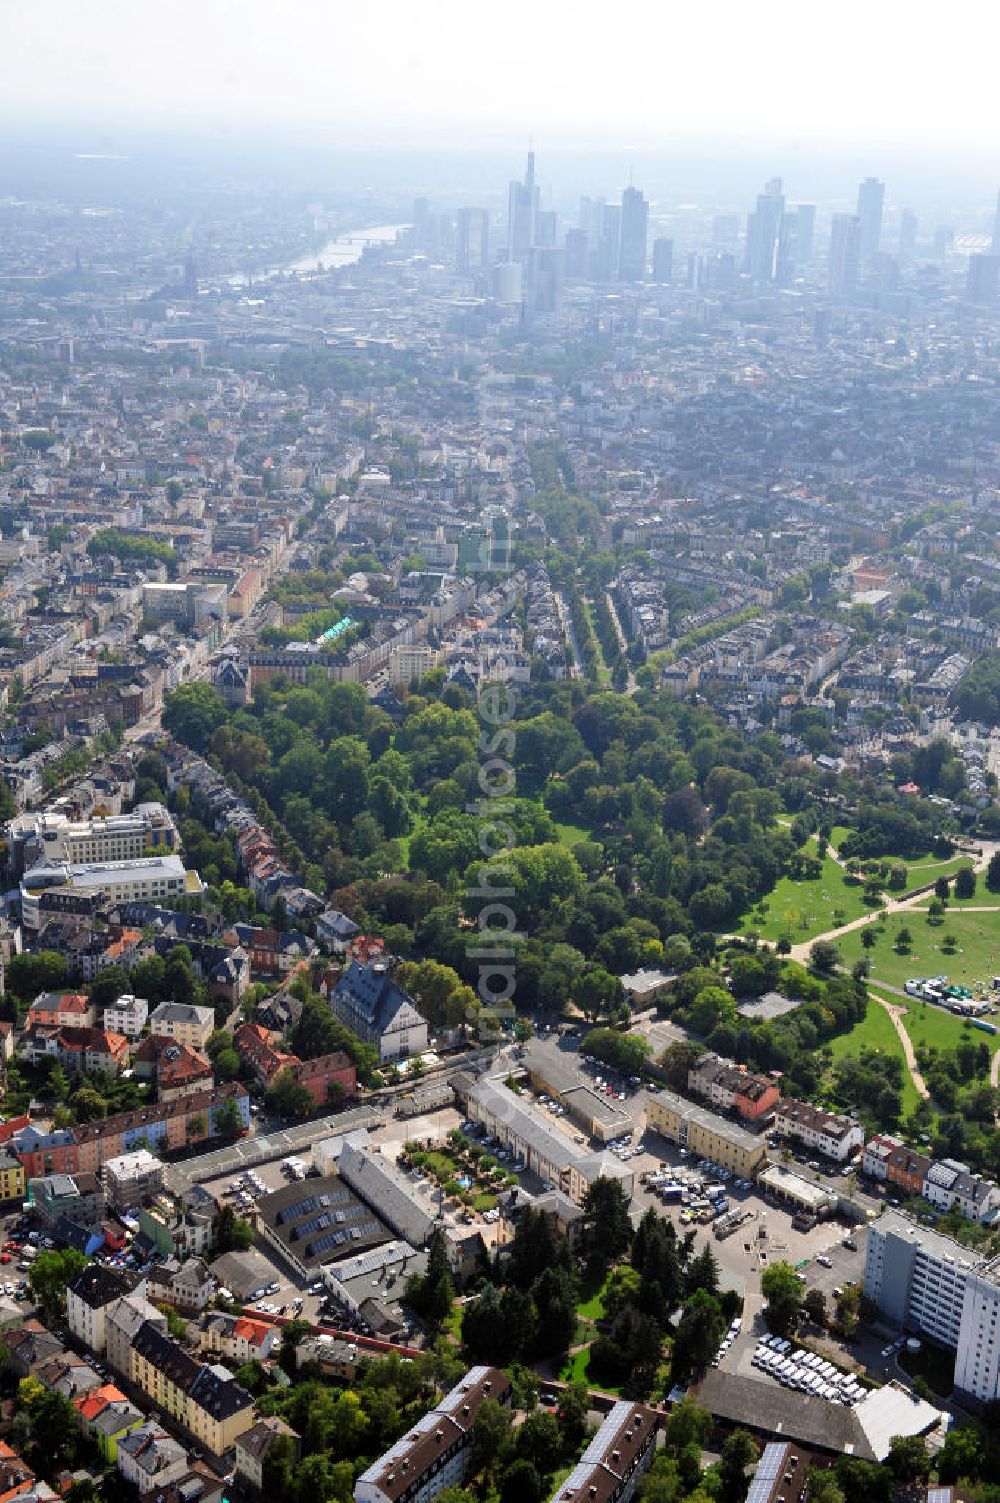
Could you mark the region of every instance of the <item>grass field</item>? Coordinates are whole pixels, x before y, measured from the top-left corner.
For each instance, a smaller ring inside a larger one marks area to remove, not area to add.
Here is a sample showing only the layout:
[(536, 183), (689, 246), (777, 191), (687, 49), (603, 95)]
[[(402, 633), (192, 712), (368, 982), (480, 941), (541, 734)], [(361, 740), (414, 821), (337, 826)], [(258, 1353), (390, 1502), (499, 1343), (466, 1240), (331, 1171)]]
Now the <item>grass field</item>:
[(554, 821), (559, 843), (568, 848), (572, 848), (573, 845), (591, 838), (591, 832), (583, 826), (574, 823)]
[(835, 1060), (845, 1056), (856, 1056), (865, 1048), (877, 1049), (900, 1060), (904, 1069), (902, 1099), (903, 1115), (909, 1114), (917, 1105), (919, 1099), (907, 1067), (902, 1044), (886, 1011), (874, 997), (870, 996), (865, 1017), (848, 1032), (832, 1039), (829, 1044)]
[(596, 668), (598, 684), (604, 685), (610, 682), (611, 676), (611, 668), (607, 665), (602, 643), (597, 633), (595, 625), (592, 605), (589, 600), (584, 600), (584, 606), (593, 635), (596, 652)]
[(814, 936), (873, 911), (864, 901), (862, 885), (845, 883), (845, 874), (831, 856), (826, 855), (819, 878), (804, 881), (782, 878), (765, 900), (767, 911), (763, 920), (757, 920), (752, 909), (744, 914), (738, 927), (742, 933), (754, 929), (763, 940), (773, 942), (785, 936), (793, 942), (807, 941)]
[[(923, 857), (911, 860), (902, 858), (890, 857), (878, 858), (905, 865), (908, 873), (907, 889), (910, 889), (943, 875), (950, 876), (971, 862), (971, 858), (963, 855), (957, 855), (944, 860), (929, 854)], [(831, 829), (831, 844), (839, 854), (842, 842), (850, 832), (849, 828), (837, 825)]]
[[(979, 874), (977, 878), (976, 890), (971, 898), (965, 899), (956, 898), (953, 887), (949, 895), (948, 902), (949, 910), (961, 910), (969, 908), (987, 907), (1000, 908), (1000, 892), (992, 892), (985, 887), (984, 874)], [(928, 894), (919, 906), (925, 909), (933, 899), (933, 894)]]
[[(837, 944), (844, 962), (848, 966), (863, 956), (870, 961), (872, 982), (882, 981), (901, 988), (908, 978), (946, 974), (952, 982), (971, 986), (980, 981), (989, 982), (995, 974), (1000, 974), (1000, 912), (971, 913), (949, 908), (942, 924), (933, 927), (927, 923), (925, 910), (917, 909), (891, 915), (874, 929), (878, 936), (875, 948), (866, 951), (861, 942), (862, 929), (839, 937)], [(899, 956), (892, 946), (902, 927), (908, 928), (913, 938), (909, 954)], [(954, 954), (941, 953), (941, 942), (946, 933), (955, 936), (958, 947)]]
[(1000, 1036), (994, 1036), (972, 1027), (968, 1021), (918, 999), (908, 999), (905, 1003), (907, 1010), (902, 1020), (905, 1028), (915, 1046), (923, 1044), (950, 1050), (955, 1048), (964, 1039), (969, 1039), (976, 1043), (985, 1043), (993, 1054), (1000, 1046)]

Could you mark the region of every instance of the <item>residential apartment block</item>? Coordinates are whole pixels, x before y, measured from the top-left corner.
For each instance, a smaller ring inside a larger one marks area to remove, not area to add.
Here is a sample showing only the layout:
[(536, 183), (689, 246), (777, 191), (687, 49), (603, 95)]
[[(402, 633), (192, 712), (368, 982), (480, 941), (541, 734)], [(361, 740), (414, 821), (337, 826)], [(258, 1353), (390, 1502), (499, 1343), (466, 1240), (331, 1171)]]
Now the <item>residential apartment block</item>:
[(74, 821), (57, 809), (21, 816), (12, 822), (10, 831), (11, 861), (15, 873), (22, 873), (34, 866), (56, 861), (74, 863), (136, 860), (154, 849), (163, 848), (173, 853), (180, 850), (180, 839), (172, 818), (164, 806), (158, 803), (140, 803), (129, 813)]
[(108, 1030), (119, 1034), (133, 1040), (141, 1036), (146, 1026), (149, 1015), (149, 1004), (145, 999), (129, 994), (124, 994), (105, 1007), (103, 1017), (103, 1026)]
[(808, 1103), (789, 1098), (781, 1098), (775, 1109), (773, 1127), (776, 1132), (793, 1139), (835, 1161), (843, 1163), (860, 1149), (864, 1142), (864, 1130), (860, 1123), (847, 1116), (827, 1112)]
[(869, 1229), (863, 1292), (875, 1304), (882, 1319), (896, 1328), (923, 1336), (955, 1352), (954, 1382), (957, 1390), (984, 1404), (1000, 1397), (1000, 1259), (986, 1259), (973, 1250), (894, 1211), (886, 1211)]
[(458, 1077), (452, 1081), (465, 1100), (469, 1117), (483, 1124), (489, 1133), (516, 1153), (527, 1168), (538, 1176), (544, 1184), (562, 1190), (575, 1202), (582, 1202), (591, 1184), (599, 1177), (617, 1178), (626, 1192), (631, 1192), (633, 1176), (627, 1164), (607, 1153), (595, 1153), (577, 1144), (555, 1126), (547, 1116), (523, 1096), (516, 1095), (505, 1086), (501, 1078), (470, 1081), (466, 1087)]
[(482, 1403), (488, 1398), (508, 1406), (512, 1403), (511, 1384), (505, 1373), (495, 1367), (476, 1366), (431, 1410), (358, 1478), (354, 1492), (355, 1503), (428, 1503), (448, 1487), (461, 1486), (465, 1476), (473, 1426)]
[(688, 1089), (725, 1110), (735, 1110), (745, 1121), (760, 1122), (774, 1109), (780, 1098), (780, 1091), (776, 1083), (768, 1077), (751, 1073), (714, 1054), (700, 1056), (688, 1074)]
[(648, 1125), (672, 1142), (688, 1148), (691, 1152), (727, 1168), (742, 1177), (753, 1177), (764, 1163), (766, 1147), (764, 1138), (741, 1126), (671, 1092), (661, 1090), (657, 1093), (647, 1095), (646, 1116)]
[(655, 1411), (643, 1405), (624, 1400), (615, 1404), (588, 1445), (582, 1457), (553, 1496), (552, 1503), (629, 1503), (640, 1480), (654, 1459), (658, 1418)]
[(110, 902), (154, 901), (172, 897), (197, 896), (203, 889), (195, 871), (186, 871), (179, 855), (147, 856), (142, 859), (88, 863), (51, 862), (33, 868), (21, 879), (20, 890), (22, 921), (26, 930), (37, 931), (42, 925), (41, 894), (46, 891), (59, 890), (88, 893), (98, 891)]
[(128, 1376), (133, 1383), (164, 1412), (193, 1435), (215, 1455), (221, 1455), (233, 1445), (237, 1437), (256, 1422), (256, 1410), (252, 1397), (238, 1385), (226, 1369), (203, 1364), (150, 1323), (144, 1323), (136, 1334), (132, 1349)]
[(943, 1211), (957, 1209), (968, 1219), (983, 1223), (1000, 1208), (1000, 1185), (971, 1173), (966, 1166), (954, 1159), (934, 1160), (909, 1148), (898, 1139), (880, 1134), (865, 1143), (861, 1161), (862, 1172), (867, 1176), (894, 1188), (902, 1198), (922, 1197), (930, 1204)]
[(166, 1001), (159, 1004), (148, 1017), (151, 1035), (167, 1037), (195, 1049), (203, 1050), (215, 1026), (213, 1009), (180, 1002)]
[(9, 1150), (16, 1154), (29, 1178), (57, 1172), (75, 1174), (81, 1171), (99, 1172), (106, 1162), (140, 1145), (167, 1151), (188, 1146), (192, 1142), (219, 1134), (218, 1115), (225, 1102), (234, 1102), (245, 1129), (249, 1123), (249, 1098), (244, 1087), (235, 1082), (71, 1128), (41, 1131), (30, 1122), (16, 1131), (9, 1140)]

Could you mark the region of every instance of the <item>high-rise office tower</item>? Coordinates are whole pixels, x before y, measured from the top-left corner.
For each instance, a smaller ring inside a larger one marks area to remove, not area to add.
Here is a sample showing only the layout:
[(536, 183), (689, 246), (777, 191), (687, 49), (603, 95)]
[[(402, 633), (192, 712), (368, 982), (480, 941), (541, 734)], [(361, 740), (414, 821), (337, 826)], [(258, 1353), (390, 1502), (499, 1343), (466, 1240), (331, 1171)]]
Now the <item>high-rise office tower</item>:
[(734, 252), (738, 250), (739, 242), (739, 217), (734, 214), (722, 214), (714, 216), (712, 224), (712, 246), (715, 250)]
[(580, 213), (579, 222), (580, 226), (590, 237), (594, 241), (600, 238), (602, 230), (602, 220), (605, 203), (603, 197), (592, 198), (584, 195), (580, 202)]
[(781, 285), (788, 285), (795, 271), (809, 263), (812, 259), (815, 217), (815, 205), (803, 204), (789, 207), (783, 217), (780, 230), (775, 280)]
[(653, 275), (654, 281), (661, 283), (671, 283), (673, 270), (673, 258), (674, 244), (671, 238), (659, 237), (654, 240), (652, 249)]
[(998, 192), (998, 196), (994, 222), (991, 249), (994, 254), (1000, 254), (1000, 192)]
[(953, 246), (954, 236), (954, 228), (949, 225), (938, 225), (935, 230), (933, 240), (933, 249), (936, 259), (945, 260)]
[(457, 272), (465, 272), (485, 268), (489, 262), (490, 216), (487, 209), (469, 206), (458, 211), (455, 264)]
[(535, 226), (535, 246), (543, 248), (555, 248), (557, 241), (557, 217), (555, 211), (540, 210), (536, 213)]
[(596, 272), (597, 280), (604, 282), (617, 280), (619, 272), (622, 212), (620, 204), (603, 204), (601, 216), (601, 233), (598, 249)]
[(508, 217), (508, 240), (507, 245), (508, 259), (516, 259), (526, 254), (536, 244), (536, 221), (539, 208), (539, 190), (535, 183), (535, 160), (533, 151), (528, 151), (525, 182), (511, 181), (509, 188)]
[(756, 209), (748, 218), (746, 267), (754, 282), (767, 283), (773, 282), (777, 274), (778, 254), (785, 203), (781, 178), (773, 178), (765, 183), (764, 192), (757, 197)]
[(412, 211), (412, 228), (411, 232), (413, 241), (417, 248), (423, 248), (427, 237), (427, 228), (430, 215), (430, 207), (429, 200), (425, 197), (419, 197), (414, 199)]
[(565, 259), (563, 250), (551, 247), (534, 249), (529, 262), (529, 295), (531, 308), (538, 312), (558, 312), (561, 307)]
[(882, 221), (885, 187), (884, 183), (874, 177), (868, 177), (858, 186), (857, 215), (860, 223), (861, 249), (861, 259), (864, 264), (870, 261), (878, 251), (881, 235)]
[(565, 273), (568, 278), (586, 278), (588, 268), (589, 234), (584, 228), (572, 227), (566, 231), (564, 242), (565, 254)]
[(917, 237), (918, 223), (916, 214), (911, 209), (903, 209), (900, 219), (899, 240), (899, 250), (901, 257), (910, 258), (914, 255)]
[(619, 278), (623, 281), (640, 281), (645, 279), (649, 205), (642, 192), (633, 186), (626, 187), (622, 193), (619, 268)]
[(813, 256), (815, 225), (815, 205), (803, 203), (796, 206), (794, 213), (795, 230), (794, 235), (794, 255), (795, 265), (800, 267), (809, 263)]
[(843, 295), (851, 292), (857, 286), (860, 264), (861, 229), (859, 215), (835, 214), (832, 221), (828, 265), (828, 287), (832, 294)]
[(1000, 255), (992, 254), (972, 254), (969, 258), (966, 288), (966, 299), (980, 305), (988, 306), (997, 303), (1000, 287)]

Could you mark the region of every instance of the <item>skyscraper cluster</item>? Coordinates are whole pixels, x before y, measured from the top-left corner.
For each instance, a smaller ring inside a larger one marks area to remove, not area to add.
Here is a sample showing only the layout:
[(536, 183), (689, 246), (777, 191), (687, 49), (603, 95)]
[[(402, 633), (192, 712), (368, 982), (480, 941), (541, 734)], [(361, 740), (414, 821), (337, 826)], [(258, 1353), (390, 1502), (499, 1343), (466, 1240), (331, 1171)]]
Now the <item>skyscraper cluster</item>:
[[(509, 183), (506, 220), (498, 249), (491, 241), (491, 217), (485, 208), (463, 207), (458, 213), (453, 236), (455, 269), (464, 274), (488, 274), (495, 299), (535, 312), (558, 311), (565, 279), (634, 285), (646, 282), (670, 286), (679, 273), (690, 289), (735, 290), (742, 276), (759, 288), (786, 287), (817, 262), (816, 204), (788, 202), (781, 177), (768, 178), (749, 213), (741, 248), (740, 218), (734, 213), (717, 214), (712, 222), (710, 247), (687, 252), (679, 267), (673, 238), (657, 236), (650, 247), (650, 205), (644, 193), (630, 182), (616, 203), (599, 196), (581, 197), (578, 221), (561, 232), (555, 211), (543, 208), (533, 149), (528, 152), (524, 176)], [(855, 210), (831, 215), (825, 262), (826, 288), (834, 298), (848, 298), (858, 292), (891, 292), (897, 287), (901, 267), (913, 262), (918, 254), (918, 219), (909, 207), (899, 211), (891, 254), (884, 250), (885, 182), (868, 175), (858, 185)], [(988, 305), (1000, 297), (1000, 202), (998, 198), (990, 246), (969, 256), (966, 301)], [(417, 239), (428, 252), (443, 249), (447, 217), (431, 215), (426, 200), (418, 200), (414, 226)], [(939, 225), (924, 247), (940, 261), (950, 254), (953, 230)]]

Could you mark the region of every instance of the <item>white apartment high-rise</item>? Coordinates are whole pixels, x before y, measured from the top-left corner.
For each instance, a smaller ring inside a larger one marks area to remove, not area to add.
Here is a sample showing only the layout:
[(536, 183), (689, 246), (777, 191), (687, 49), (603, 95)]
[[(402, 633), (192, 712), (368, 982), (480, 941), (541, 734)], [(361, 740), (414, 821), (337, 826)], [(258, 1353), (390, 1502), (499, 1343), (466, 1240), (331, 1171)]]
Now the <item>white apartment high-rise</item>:
[(955, 1351), (954, 1381), (956, 1389), (984, 1403), (1000, 1398), (1000, 1259), (987, 1259), (971, 1248), (927, 1228), (894, 1211), (887, 1211), (869, 1227), (863, 1293), (874, 1302), (882, 1319), (901, 1330), (923, 1335)]
[(860, 224), (860, 251), (862, 262), (867, 262), (878, 253), (881, 234), (885, 184), (874, 177), (867, 177), (858, 187), (857, 214)]

